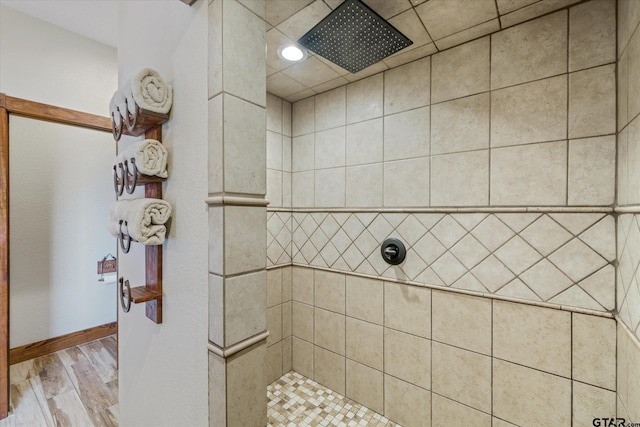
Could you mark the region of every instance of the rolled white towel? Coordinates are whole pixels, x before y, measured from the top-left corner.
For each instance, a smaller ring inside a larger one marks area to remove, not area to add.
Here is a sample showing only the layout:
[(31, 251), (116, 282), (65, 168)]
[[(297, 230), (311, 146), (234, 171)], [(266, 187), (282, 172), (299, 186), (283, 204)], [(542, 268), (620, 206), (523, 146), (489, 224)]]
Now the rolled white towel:
[(109, 230), (112, 235), (117, 237), (120, 229), (120, 220), (126, 221), (128, 226), (122, 228), (123, 232), (144, 245), (159, 245), (164, 243), (166, 232), (165, 224), (171, 216), (172, 210), (171, 205), (162, 199), (144, 198), (139, 199), (127, 199), (114, 202), (109, 209)]
[(167, 114), (171, 109), (173, 97), (172, 91), (172, 87), (166, 84), (160, 75), (154, 69), (146, 68), (136, 74), (130, 83), (131, 93), (135, 101), (140, 108), (154, 112), (163, 114)]
[(157, 176), (161, 178), (168, 178), (167, 165), (167, 160), (168, 154), (166, 149), (159, 141), (152, 139), (147, 139), (134, 143), (116, 157), (116, 164), (123, 163), (125, 159), (130, 162), (131, 157), (135, 159), (135, 164), (139, 172), (145, 175), (153, 176)]
[(109, 105), (109, 110), (110, 116), (113, 120), (117, 129), (120, 126), (122, 122), (122, 118), (119, 112), (118, 111), (118, 104), (116, 103), (116, 99), (120, 92), (116, 91), (110, 100)]

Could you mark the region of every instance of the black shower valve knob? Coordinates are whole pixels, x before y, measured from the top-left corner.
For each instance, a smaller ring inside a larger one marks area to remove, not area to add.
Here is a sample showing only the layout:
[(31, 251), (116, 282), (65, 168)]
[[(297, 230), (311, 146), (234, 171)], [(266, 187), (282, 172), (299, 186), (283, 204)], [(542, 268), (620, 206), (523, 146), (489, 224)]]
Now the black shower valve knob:
[(382, 243), (381, 248), (381, 254), (385, 262), (392, 265), (396, 265), (401, 264), (404, 260), (406, 256), (406, 249), (404, 245), (400, 240), (393, 238), (388, 238)]

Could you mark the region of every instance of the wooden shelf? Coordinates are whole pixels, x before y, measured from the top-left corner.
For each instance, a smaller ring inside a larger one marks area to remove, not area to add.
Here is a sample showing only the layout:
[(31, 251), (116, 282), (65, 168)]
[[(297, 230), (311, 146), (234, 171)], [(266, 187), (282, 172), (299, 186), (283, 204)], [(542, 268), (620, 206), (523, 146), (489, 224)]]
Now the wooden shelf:
[(131, 301), (136, 304), (150, 301), (157, 300), (162, 298), (162, 293), (157, 291), (153, 290), (146, 286), (140, 286), (138, 287), (131, 288)]
[[(136, 183), (136, 187), (145, 185), (149, 184), (160, 183), (164, 182), (168, 179), (155, 176), (144, 175), (144, 174), (139, 173), (137, 174)], [(117, 178), (116, 182), (118, 186), (122, 185), (122, 180)]]
[(133, 130), (129, 131), (127, 127), (123, 124), (124, 128), (123, 135), (138, 136), (145, 134), (149, 130), (153, 128), (160, 127), (164, 123), (169, 120), (169, 115), (157, 113), (142, 109), (139, 109), (137, 118), (136, 123)]

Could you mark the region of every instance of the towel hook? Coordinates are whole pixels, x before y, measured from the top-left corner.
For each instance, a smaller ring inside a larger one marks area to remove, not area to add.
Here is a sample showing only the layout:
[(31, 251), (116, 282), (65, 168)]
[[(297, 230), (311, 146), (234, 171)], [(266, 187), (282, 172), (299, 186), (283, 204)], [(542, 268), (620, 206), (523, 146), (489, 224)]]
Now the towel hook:
[(116, 194), (116, 196), (121, 196), (123, 193), (125, 187), (124, 176), (124, 168), (122, 164), (121, 162), (118, 166), (123, 170), (121, 182), (120, 184), (118, 183), (119, 179), (117, 172), (117, 167), (115, 164), (113, 167), (113, 171), (114, 190)]
[(125, 98), (125, 105), (127, 105), (127, 109), (126, 118), (123, 116), (124, 121), (129, 131), (132, 132), (136, 125), (138, 117), (138, 105), (134, 103), (134, 112), (132, 113), (129, 112), (128, 104), (128, 100), (129, 99)]
[[(120, 244), (121, 249), (125, 254), (129, 252), (131, 245), (131, 236), (128, 234), (125, 235), (122, 230), (122, 226), (124, 222), (125, 227), (127, 227), (127, 221), (120, 220), (119, 223), (119, 227), (118, 240)], [(127, 242), (127, 244), (124, 243), (125, 239)]]
[[(131, 305), (131, 290), (129, 280), (125, 280), (121, 277), (119, 280), (119, 284), (120, 300), (123, 312), (127, 313), (130, 309)], [(126, 286), (126, 294), (124, 288)]]
[(137, 167), (135, 164), (135, 158), (131, 158), (130, 160), (133, 172), (133, 173), (130, 172), (127, 160), (126, 159), (124, 163), (125, 167), (125, 174), (126, 178), (125, 187), (128, 194), (132, 194), (135, 190), (136, 185), (137, 181), (138, 172)]
[(123, 130), (124, 126), (121, 122), (120, 126), (116, 126), (114, 112), (111, 113), (112, 125), (112, 133), (115, 140), (115, 141), (119, 141), (121, 137)]

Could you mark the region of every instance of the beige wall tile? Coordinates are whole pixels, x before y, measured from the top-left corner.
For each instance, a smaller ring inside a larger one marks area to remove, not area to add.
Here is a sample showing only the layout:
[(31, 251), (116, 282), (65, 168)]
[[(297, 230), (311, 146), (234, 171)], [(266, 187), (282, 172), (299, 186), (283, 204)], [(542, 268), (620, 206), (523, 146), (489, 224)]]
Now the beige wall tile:
[(267, 131), (267, 137), (266, 142), (267, 146), (266, 161), (266, 167), (272, 169), (278, 170), (282, 170), (282, 155), (283, 151), (282, 144), (282, 135), (278, 133)]
[(225, 319), (225, 346), (232, 345), (255, 335), (267, 329), (267, 321), (265, 311), (267, 304), (267, 276), (265, 270), (255, 273), (245, 274), (224, 279), (225, 293), (224, 301)]
[(428, 157), (389, 162), (384, 162), (384, 207), (422, 207), (429, 206), (429, 176), (430, 162)]
[(293, 303), (290, 301), (282, 304), (282, 316), (283, 328), (282, 333), (283, 337), (288, 337), (292, 335), (292, 315), (293, 315), (292, 311), (292, 307)]
[(382, 205), (383, 197), (383, 163), (346, 167), (346, 207), (378, 207)]
[(540, 0), (497, 0), (497, 5), (499, 12), (501, 15), (512, 12), (523, 7), (536, 2)]
[(627, 132), (627, 127), (621, 132), (617, 134), (617, 139), (617, 194), (618, 205), (626, 205), (628, 200), (628, 155)]
[(358, 81), (347, 86), (347, 124), (350, 124), (382, 116), (383, 112), (383, 75), (381, 73)]
[(386, 115), (429, 105), (430, 101), (430, 56), (401, 66), (384, 72), (384, 114)]
[(209, 100), (208, 105), (208, 142), (209, 146), (208, 161), (208, 188), (209, 192), (220, 192), (224, 190), (224, 177), (223, 173), (224, 155), (223, 147), (224, 145), (224, 137), (223, 94), (220, 94)]
[(274, 307), (267, 309), (266, 316), (266, 328), (269, 332), (269, 335), (267, 339), (267, 345), (270, 346), (282, 340), (283, 336), (283, 325), (282, 304)]
[(282, 344), (282, 342), (279, 342), (267, 348), (266, 357), (266, 369), (267, 385), (270, 384), (280, 378), (283, 374)]
[(489, 149), (469, 152), (449, 154), (431, 157), (431, 206), (486, 206), (489, 202)]
[(226, 368), (224, 359), (209, 351), (208, 354), (208, 363), (209, 397), (208, 401), (209, 405), (209, 421), (215, 425), (224, 425), (226, 422)]
[(267, 271), (267, 307), (272, 307), (278, 304), (282, 303), (282, 269), (272, 269)]
[(430, 114), (429, 107), (424, 107), (384, 117), (384, 161), (414, 158), (428, 156), (430, 152), (429, 121)]
[(286, 172), (291, 172), (292, 168), (292, 137), (283, 136), (283, 140), (282, 147), (283, 145), (282, 162), (282, 170)]
[(427, 425), (431, 425), (431, 393), (428, 391), (407, 382), (400, 380), (389, 375), (384, 375), (384, 413), (385, 417), (406, 427), (421, 427)]
[(307, 268), (293, 267), (292, 272), (293, 292), (292, 297), (294, 301), (302, 302), (310, 305), (314, 305), (314, 270)]
[(345, 203), (345, 167), (336, 168), (316, 170), (314, 174), (315, 178), (315, 187), (314, 196), (315, 198), (314, 207), (344, 207)]
[(419, 6), (415, 9), (432, 37), (436, 40), (440, 39), (454, 33), (461, 31), (497, 17), (497, 12), (494, 1), (484, 0), (475, 1), (471, 3), (459, 0), (455, 1), (439, 0), (432, 0)]
[(515, 425), (501, 419), (494, 417), (492, 417), (492, 426), (495, 427), (515, 427)]
[(384, 372), (409, 382), (425, 389), (430, 389), (431, 385), (431, 341), (412, 335), (385, 328), (384, 333)]
[(317, 346), (315, 346), (315, 381), (327, 387), (336, 392), (345, 395), (345, 357), (334, 353)]
[(282, 132), (284, 136), (292, 137), (292, 105), (290, 101), (283, 100), (282, 111)]
[(320, 94), (315, 97), (315, 130), (320, 131), (345, 125), (346, 119), (346, 88), (343, 86)]
[(308, 171), (304, 172), (296, 172), (292, 173), (292, 205), (299, 208), (302, 207), (313, 207), (315, 202), (314, 197), (314, 175), (315, 175), (314, 171)]
[(434, 291), (432, 295), (433, 300), (432, 304), (433, 310), (432, 318), (433, 326), (433, 340), (489, 355), (491, 355), (492, 323), (492, 313), (491, 300), (484, 298), (438, 291)]
[(384, 285), (384, 326), (426, 338), (431, 338), (431, 289), (387, 282)]
[(288, 301), (292, 300), (293, 286), (292, 287), (293, 277), (292, 279), (293, 273), (293, 267), (290, 266), (282, 268), (283, 275), (282, 292), (282, 297), (283, 301)]
[(314, 339), (315, 344), (328, 350), (332, 351), (341, 355), (345, 355), (345, 317), (344, 315), (316, 308), (315, 311), (315, 319), (314, 326), (315, 330)]
[(383, 282), (381, 281), (346, 275), (346, 312), (347, 316), (352, 317), (381, 325), (383, 324), (383, 303), (384, 299), (383, 290)]
[(268, 92), (266, 100), (267, 102), (266, 108), (267, 118), (267, 130), (282, 134), (283, 132), (283, 112), (282, 99)]
[(315, 133), (315, 169), (319, 169), (326, 168), (344, 166), (345, 164), (345, 127), (340, 127)]
[(341, 274), (319, 270), (315, 270), (315, 306), (321, 308), (343, 314), (345, 313), (345, 275)]
[(292, 208), (292, 174), (287, 172), (282, 172), (282, 206)]
[(266, 170), (267, 180), (267, 185), (265, 198), (269, 201), (269, 207), (281, 207), (283, 198), (282, 192), (283, 190), (283, 173), (280, 171), (269, 169)]
[(314, 346), (312, 343), (293, 337), (292, 340), (292, 369), (295, 371), (308, 378), (314, 378)]
[(346, 361), (346, 396), (354, 400), (379, 413), (384, 412), (384, 406), (383, 373), (348, 359)]
[(569, 205), (612, 205), (615, 197), (615, 171), (616, 137), (612, 135), (602, 137), (574, 140), (569, 141), (568, 201)]
[(226, 206), (224, 210), (225, 220), (224, 241), (225, 257), (225, 274), (235, 274), (259, 269), (266, 267), (266, 211), (264, 207)]
[(490, 87), (490, 41), (489, 36), (434, 55), (432, 59), (432, 103), (440, 102), (473, 94), (488, 91)]
[(489, 148), (490, 98), (489, 93), (484, 93), (434, 105), (431, 112), (432, 121), (431, 132), (431, 154), (442, 154), (461, 151), (466, 151)]
[(293, 302), (292, 313), (293, 334), (294, 336), (305, 340), (313, 344), (314, 334), (314, 318), (313, 307), (308, 305), (296, 302)]
[(615, 61), (616, 47), (616, 2), (612, 0), (599, 0), (583, 3), (569, 9), (570, 30), (569, 37), (569, 71), (577, 70), (609, 63)]
[(491, 190), (490, 201), (491, 205), (564, 205), (566, 198), (567, 163), (566, 141), (536, 144), (517, 147), (510, 147), (491, 150)]
[[(258, 105), (265, 106), (266, 102), (266, 80), (254, 78), (254, 76), (264, 76), (266, 72), (265, 48), (266, 42), (266, 29), (264, 21), (247, 9), (236, 2), (225, 2), (223, 8), (223, 20), (222, 49), (218, 54), (222, 53), (223, 80), (222, 81), (225, 91)], [(234, 70), (253, 70), (249, 73), (239, 73)]]
[(640, 202), (640, 186), (634, 185), (632, 184), (640, 180), (640, 118), (635, 117), (626, 129), (627, 133), (627, 178), (628, 182), (627, 195), (627, 203), (630, 204)]
[(612, 390), (616, 389), (616, 327), (615, 320), (573, 313), (573, 334), (572, 347), (573, 379)]
[(573, 425), (577, 426), (584, 425), (593, 425), (595, 418), (612, 418), (616, 412), (616, 396), (615, 392), (574, 381), (573, 382)]
[(229, 357), (226, 363), (226, 388), (227, 410), (227, 420), (233, 420), (240, 425), (267, 425), (267, 415), (264, 407), (266, 400), (264, 389), (266, 382), (266, 345), (263, 341)]
[(569, 137), (574, 138), (601, 135), (615, 133), (616, 127), (616, 82), (615, 65), (611, 64), (569, 74)]
[(315, 131), (315, 101), (314, 97), (309, 97), (309, 98), (296, 102), (292, 104), (292, 136), (294, 137), (311, 133)]
[(348, 317), (346, 319), (346, 356), (351, 359), (368, 366), (381, 371), (383, 370), (383, 327), (378, 325)]
[(493, 301), (493, 353), (495, 357), (570, 378), (571, 374), (571, 313), (564, 311), (515, 303), (499, 301)]
[(307, 87), (314, 87), (322, 84), (326, 82), (341, 77), (338, 73), (322, 61), (319, 60), (317, 56), (310, 56), (305, 60), (292, 65), (281, 72)]
[(491, 62), (491, 87), (495, 89), (526, 82), (567, 72), (567, 11), (560, 11), (508, 29), (492, 35)]
[(348, 166), (380, 162), (383, 160), (383, 119), (379, 118), (349, 125), (346, 129), (346, 165)]
[(312, 134), (292, 138), (292, 171), (295, 172), (313, 170), (315, 161), (315, 148), (314, 135)]
[(559, 76), (491, 92), (491, 146), (495, 147), (565, 139), (567, 134), (567, 76)]
[(459, 425), (475, 425), (485, 427), (491, 427), (492, 423), (491, 416), (441, 396), (434, 393), (432, 396), (432, 426)]
[[(225, 94), (224, 99), (224, 190), (230, 192), (254, 194), (264, 194), (266, 189), (266, 176), (265, 172), (266, 158), (265, 142), (266, 134), (266, 113), (264, 108), (229, 95)], [(254, 125), (248, 127), (246, 123), (253, 123)]]
[(433, 379), (432, 383), (433, 391), (449, 398), (485, 412), (491, 412), (491, 358), (477, 353), (471, 352), (454, 347), (434, 342), (432, 359), (433, 369)]
[(293, 355), (292, 351), (293, 341), (293, 337), (287, 337), (282, 342), (282, 350), (283, 360), (282, 358), (283, 366), (283, 374), (288, 372), (292, 370), (292, 359)]
[(224, 281), (222, 277), (213, 274), (209, 274), (209, 290), (208, 294), (209, 302), (209, 340), (221, 347), (225, 347), (224, 334), (225, 321), (224, 302)]
[(628, 77), (629, 71), (628, 56), (628, 52), (625, 50), (616, 65), (617, 67), (617, 130), (621, 131), (623, 127), (627, 125), (628, 121), (628, 83), (629, 85)]
[(631, 118), (635, 117), (640, 111), (640, 34), (636, 30), (631, 38), (627, 47), (628, 63), (628, 117)]
[(571, 425), (571, 380), (503, 361), (493, 359), (493, 415), (518, 425), (530, 425), (534, 426), (551, 425)]

